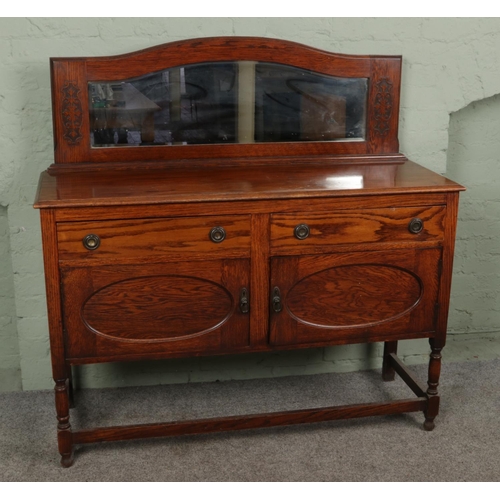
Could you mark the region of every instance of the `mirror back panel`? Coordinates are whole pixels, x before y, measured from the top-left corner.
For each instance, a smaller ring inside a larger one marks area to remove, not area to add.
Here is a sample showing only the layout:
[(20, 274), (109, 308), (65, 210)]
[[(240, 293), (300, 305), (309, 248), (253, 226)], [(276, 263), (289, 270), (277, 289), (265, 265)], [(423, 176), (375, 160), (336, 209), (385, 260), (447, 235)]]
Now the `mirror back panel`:
[(195, 158), (216, 158), (328, 155), (399, 155), (397, 135), (401, 68), (401, 56), (349, 56), (330, 53), (291, 42), (255, 37), (219, 37), (175, 42), (120, 56), (84, 58), (51, 58), (53, 110), (56, 163), (102, 163)]

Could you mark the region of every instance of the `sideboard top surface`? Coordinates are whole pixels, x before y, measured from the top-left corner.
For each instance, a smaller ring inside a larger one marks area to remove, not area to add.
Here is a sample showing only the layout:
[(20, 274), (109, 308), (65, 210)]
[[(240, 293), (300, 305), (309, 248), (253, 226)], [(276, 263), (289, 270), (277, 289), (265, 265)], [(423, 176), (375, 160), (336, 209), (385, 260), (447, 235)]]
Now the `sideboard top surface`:
[(233, 161), (221, 162), (206, 169), (206, 163), (191, 162), (167, 167), (159, 165), (145, 169), (113, 169), (69, 171), (53, 173), (49, 170), (42, 173), (34, 208), (113, 206), (199, 202), (238, 201), (397, 194), (462, 191), (462, 186), (411, 161), (396, 163), (379, 164), (376, 169), (370, 164), (358, 164), (321, 161), (305, 161), (295, 164), (282, 157), (281, 162), (251, 162), (245, 167), (235, 165)]

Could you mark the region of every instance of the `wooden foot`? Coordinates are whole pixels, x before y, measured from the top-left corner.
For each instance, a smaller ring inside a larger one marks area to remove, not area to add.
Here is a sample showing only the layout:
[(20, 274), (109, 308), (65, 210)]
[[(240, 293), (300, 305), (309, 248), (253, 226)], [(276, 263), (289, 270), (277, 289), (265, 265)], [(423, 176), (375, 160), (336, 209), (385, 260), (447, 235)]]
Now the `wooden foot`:
[(424, 412), (425, 418), (424, 429), (428, 431), (433, 430), (435, 426), (434, 421), (439, 412), (439, 399), (438, 389), (441, 366), (441, 358), (442, 360), (441, 352), (442, 346), (437, 344), (436, 339), (429, 339), (431, 350), (428, 373), (428, 387), (426, 392), (428, 400), (427, 408)]
[(67, 468), (71, 467), (73, 465), (74, 461), (74, 454), (72, 451), (69, 455), (67, 454), (62, 455), (61, 458), (61, 463), (62, 467)]
[(384, 349), (382, 371), (382, 379), (385, 381), (393, 381), (395, 378), (395, 371), (392, 365), (389, 360), (390, 354), (397, 354), (397, 349), (398, 341), (390, 341), (384, 343)]
[(434, 419), (426, 419), (423, 426), (426, 431), (432, 431), (435, 427)]

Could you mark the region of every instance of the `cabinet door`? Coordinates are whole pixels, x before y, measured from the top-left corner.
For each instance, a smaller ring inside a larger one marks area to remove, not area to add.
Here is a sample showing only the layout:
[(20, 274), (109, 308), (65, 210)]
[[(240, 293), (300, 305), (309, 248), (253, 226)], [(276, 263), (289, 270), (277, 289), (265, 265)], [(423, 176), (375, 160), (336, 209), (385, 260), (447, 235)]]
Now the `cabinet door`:
[(341, 254), (277, 257), (271, 260), (271, 343), (275, 345), (363, 342), (407, 337), (430, 336), (435, 329), (438, 297), (441, 252), (440, 248), (406, 249), (386, 251), (357, 252)]
[(112, 266), (94, 266), (62, 268), (62, 278), (67, 355), (71, 358), (102, 358), (139, 357), (143, 354), (173, 355), (185, 352), (196, 353), (215, 351), (229, 351), (249, 345), (249, 313), (244, 301), (249, 296), (249, 261), (245, 259), (225, 259), (209, 261)]

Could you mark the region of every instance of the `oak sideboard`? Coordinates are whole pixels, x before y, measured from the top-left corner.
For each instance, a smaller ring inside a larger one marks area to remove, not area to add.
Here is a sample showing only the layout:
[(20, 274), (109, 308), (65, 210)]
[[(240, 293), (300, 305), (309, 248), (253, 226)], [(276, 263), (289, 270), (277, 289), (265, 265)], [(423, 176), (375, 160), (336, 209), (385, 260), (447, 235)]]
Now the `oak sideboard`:
[[(55, 162), (41, 176), (35, 204), (41, 218), (51, 352), (55, 387), (58, 443), (62, 466), (72, 466), (74, 445), (94, 442), (225, 431), (416, 411), (425, 413), (424, 429), (432, 431), (439, 406), (438, 388), (442, 349), (445, 345), (459, 193), (464, 187), (407, 159), (398, 149), (401, 56), (353, 56), (330, 53), (292, 42), (254, 37), (217, 37), (174, 42), (119, 56), (51, 59)], [(382, 379), (392, 380), (397, 372), (414, 393), (411, 399), (185, 421), (85, 429), (71, 428), (72, 366), (93, 363), (260, 352), (373, 342), (384, 342)], [(431, 350), (427, 383), (421, 384), (397, 356), (398, 340), (428, 338)]]

